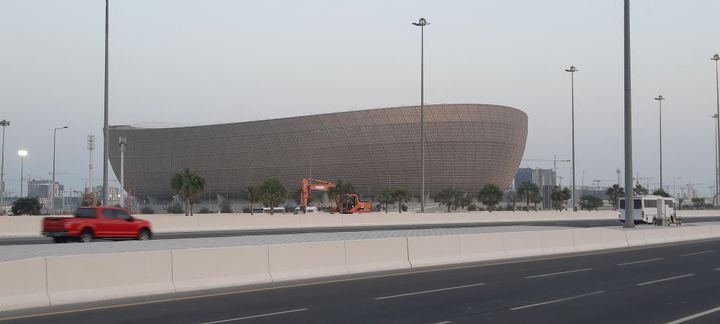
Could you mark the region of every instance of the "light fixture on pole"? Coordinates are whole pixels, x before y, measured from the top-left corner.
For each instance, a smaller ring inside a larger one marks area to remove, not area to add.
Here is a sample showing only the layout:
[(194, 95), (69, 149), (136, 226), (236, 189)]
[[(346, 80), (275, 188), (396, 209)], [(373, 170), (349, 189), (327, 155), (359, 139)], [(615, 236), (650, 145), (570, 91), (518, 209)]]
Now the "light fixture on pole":
[(63, 129), (67, 129), (69, 127), (67, 126), (60, 127), (54, 128), (53, 135), (53, 150), (52, 173), (52, 180), (48, 188), (49, 207), (49, 211), (51, 214), (54, 213), (54, 209), (55, 187), (55, 172), (56, 150), (56, 136), (57, 130)]
[(3, 128), (2, 135), (2, 149), (0, 155), (0, 206), (3, 206), (5, 186), (4, 185), (4, 158), (5, 136), (5, 127), (10, 126), (10, 121), (4, 120), (0, 120), (0, 124)]
[(424, 212), (425, 200), (425, 160), (424, 156), (425, 150), (424, 123), (424, 27), (430, 24), (424, 18), (420, 18), (417, 23), (412, 23), (413, 25), (421, 27), (421, 95), (420, 118), (420, 138), (421, 136), (420, 144), (421, 148), (420, 152), (421, 168), (421, 212)]
[(572, 182), (571, 199), (572, 203), (573, 211), (576, 211), (576, 194), (575, 185), (576, 181), (575, 172), (575, 135), (574, 112), (574, 73), (578, 71), (575, 66), (572, 66), (564, 71), (571, 73), (571, 113), (572, 133), (571, 137), (572, 147)]
[(662, 161), (663, 157), (662, 150), (662, 101), (666, 99), (661, 95), (660, 95), (653, 100), (657, 100), (659, 104), (659, 151), (660, 156), (659, 160), (660, 172), (660, 176), (659, 180), (660, 186), (660, 190), (664, 190), (663, 183), (663, 174), (662, 165), (663, 167)]
[(24, 171), (24, 156), (25, 158), (28, 154), (28, 151), (26, 150), (19, 150), (17, 154), (20, 156), (21, 160), (21, 169), (20, 188), (20, 197), (24, 196), (23, 195), (23, 191)]

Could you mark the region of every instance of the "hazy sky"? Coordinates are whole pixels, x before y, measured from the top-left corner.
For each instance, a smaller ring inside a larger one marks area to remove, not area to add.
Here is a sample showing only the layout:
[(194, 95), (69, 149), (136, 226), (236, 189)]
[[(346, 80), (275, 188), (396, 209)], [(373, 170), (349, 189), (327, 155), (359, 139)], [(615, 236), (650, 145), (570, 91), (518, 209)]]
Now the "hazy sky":
[[(110, 125), (146, 122), (176, 122), (184, 124), (212, 124), (372, 108), (419, 104), (419, 29), (409, 23), (425, 16), (431, 24), (425, 31), (425, 103), (491, 103), (519, 108), (529, 115), (529, 132), (525, 159), (570, 158), (570, 76), (564, 69), (576, 65), (576, 127), (577, 183), (591, 185), (594, 179), (606, 180), (602, 187), (615, 182), (617, 168), (623, 166), (623, 64), (623, 1), (579, 0), (375, 1), (110, 0)], [(82, 190), (87, 179), (86, 135), (95, 134), (101, 142), (103, 115), (103, 54), (104, 0), (0, 0), (0, 118), (12, 121), (6, 132), (5, 167), (7, 191), (19, 192), (20, 161), (16, 153), (20, 147), (30, 151), (25, 160), (26, 176), (49, 179), (52, 166), (52, 128), (67, 125), (71, 128), (58, 132), (56, 178), (71, 189)], [(664, 185), (691, 183), (705, 195), (714, 181), (714, 151), (715, 73), (711, 55), (720, 51), (720, 0), (645, 0), (632, 2), (634, 169), (654, 187), (658, 181), (658, 107), (653, 98), (660, 94), (667, 98), (663, 103)], [(102, 145), (95, 152), (95, 185), (102, 179)], [(570, 165), (562, 162), (559, 173), (569, 182)], [(552, 167), (552, 163), (523, 162), (524, 166)]]

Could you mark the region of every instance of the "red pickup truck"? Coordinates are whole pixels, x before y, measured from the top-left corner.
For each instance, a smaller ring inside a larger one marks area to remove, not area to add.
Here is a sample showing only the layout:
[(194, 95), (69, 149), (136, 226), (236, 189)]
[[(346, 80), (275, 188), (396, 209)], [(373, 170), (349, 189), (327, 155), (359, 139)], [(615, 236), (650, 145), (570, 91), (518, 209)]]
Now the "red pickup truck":
[(77, 240), (81, 242), (89, 242), (95, 238), (106, 239), (130, 239), (147, 240), (152, 238), (152, 234), (151, 225), (149, 221), (138, 219), (128, 214), (124, 209), (108, 207), (82, 207), (77, 209), (73, 217), (44, 217), (42, 225), (42, 236), (52, 237), (54, 242), (59, 243), (67, 242), (69, 240)]

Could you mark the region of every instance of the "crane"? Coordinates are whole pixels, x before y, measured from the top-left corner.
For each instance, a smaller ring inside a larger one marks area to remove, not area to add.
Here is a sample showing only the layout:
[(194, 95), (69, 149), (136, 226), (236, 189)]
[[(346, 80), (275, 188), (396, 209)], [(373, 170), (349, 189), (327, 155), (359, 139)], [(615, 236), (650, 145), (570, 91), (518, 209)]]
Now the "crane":
[(573, 161), (569, 159), (557, 159), (556, 155), (553, 156), (555, 157), (551, 160), (547, 159), (523, 159), (523, 161), (542, 162), (553, 162), (553, 171), (558, 178), (562, 179), (562, 177), (559, 177), (558, 174), (557, 169), (558, 171), (557, 163), (559, 162), (563, 162), (567, 163)]

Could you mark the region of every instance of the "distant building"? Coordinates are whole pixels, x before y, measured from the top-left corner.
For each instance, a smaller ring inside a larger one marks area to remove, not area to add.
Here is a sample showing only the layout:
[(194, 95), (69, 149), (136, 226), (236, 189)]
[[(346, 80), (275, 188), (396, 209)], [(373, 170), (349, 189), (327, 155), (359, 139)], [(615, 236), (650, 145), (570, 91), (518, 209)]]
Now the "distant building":
[(540, 194), (542, 195), (542, 209), (552, 209), (552, 202), (551, 197), (552, 189), (556, 184), (556, 174), (552, 169), (528, 168), (519, 168), (514, 179), (514, 183), (513, 190), (517, 191), (520, 185), (524, 182), (529, 182), (537, 185), (540, 190)]

